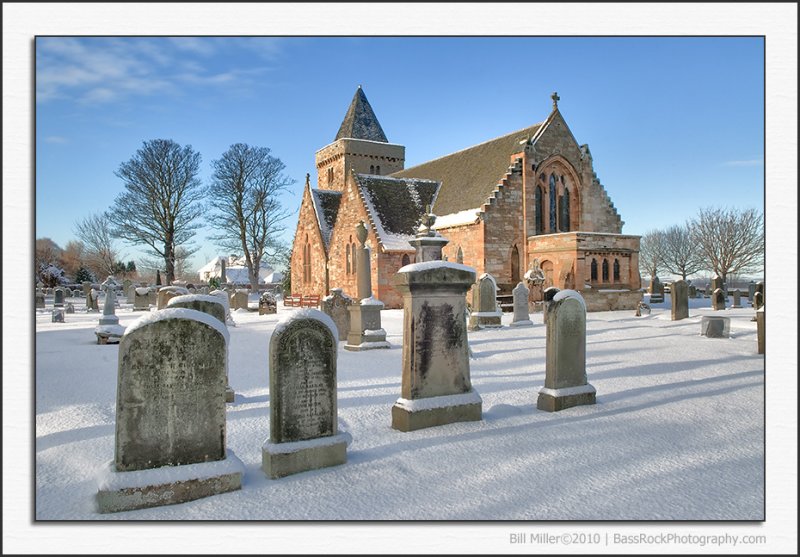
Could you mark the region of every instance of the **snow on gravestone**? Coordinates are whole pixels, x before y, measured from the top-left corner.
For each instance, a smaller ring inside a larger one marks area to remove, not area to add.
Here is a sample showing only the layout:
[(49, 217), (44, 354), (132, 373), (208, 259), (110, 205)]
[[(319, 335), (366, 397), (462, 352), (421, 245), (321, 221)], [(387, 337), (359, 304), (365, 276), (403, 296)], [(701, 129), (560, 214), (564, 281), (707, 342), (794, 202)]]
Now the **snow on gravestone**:
[(513, 300), (513, 319), (511, 325), (516, 327), (533, 325), (533, 323), (530, 319), (528, 302), (529, 290), (522, 282), (519, 282), (517, 286), (512, 290)]
[(97, 498), (101, 512), (112, 512), (184, 502), (219, 493), (240, 489), (243, 466), (231, 451), (226, 451), (226, 419), (224, 399), (226, 355), (228, 331), (217, 319), (194, 309), (167, 309), (144, 316), (129, 326), (121, 340), (119, 350), (115, 445), (115, 458), (100, 474)]
[(270, 438), (262, 447), (262, 469), (272, 479), (300, 472), (346, 463), (347, 435), (338, 431), (337, 406), (337, 327), (328, 316), (316, 309), (304, 309), (279, 322), (271, 336), (269, 349), (270, 419)]
[(552, 412), (579, 405), (595, 404), (596, 395), (595, 388), (587, 382), (586, 367), (586, 307), (583, 298), (575, 290), (561, 290), (552, 300), (547, 310), (546, 329), (546, 363), (544, 387), (540, 389), (537, 404), (538, 409)]
[(134, 304), (133, 311), (150, 311), (150, 287), (137, 287), (133, 289), (134, 295)]
[(189, 293), (185, 287), (172, 285), (174, 286), (165, 286), (158, 289), (156, 306), (158, 310), (165, 309), (170, 298), (182, 295), (188, 295)]
[(489, 273), (485, 273), (478, 279), (478, 283), (473, 288), (473, 297), (472, 310), (469, 321), (469, 330), (476, 330), (487, 327), (494, 328), (501, 327), (501, 320), (502, 314), (497, 307), (497, 287), (495, 279)]
[(726, 299), (725, 292), (720, 288), (716, 288), (712, 293), (712, 310), (726, 310)]
[(338, 341), (346, 341), (350, 327), (350, 314), (348, 307), (354, 303), (353, 299), (343, 293), (342, 288), (333, 288), (330, 295), (322, 299), (322, 311), (332, 319), (336, 325), (338, 332)]

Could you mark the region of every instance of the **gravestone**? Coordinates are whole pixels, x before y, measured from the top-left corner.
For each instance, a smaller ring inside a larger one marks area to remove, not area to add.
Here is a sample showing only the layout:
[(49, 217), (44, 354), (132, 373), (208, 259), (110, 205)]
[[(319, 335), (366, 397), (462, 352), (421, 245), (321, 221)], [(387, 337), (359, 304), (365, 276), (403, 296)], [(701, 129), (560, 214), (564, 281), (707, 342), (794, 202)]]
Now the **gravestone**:
[(730, 329), (730, 318), (726, 317), (712, 316), (703, 316), (701, 320), (701, 336), (705, 336), (711, 338), (728, 338)]
[[(482, 398), (471, 386), (469, 359), (469, 349), (466, 326), (466, 292), (474, 284), (476, 273), (473, 268), (460, 264), (443, 261), (433, 253), (431, 259), (403, 267), (395, 276), (394, 283), (404, 300), (401, 396), (392, 407), (392, 427), (404, 432), (456, 422), (482, 420)], [(437, 247), (440, 251), (447, 240), (438, 235)], [(429, 233), (421, 227), (417, 239)]]
[(176, 286), (163, 286), (158, 289), (156, 304), (158, 311), (167, 307), (167, 303), (170, 298), (182, 295), (188, 295), (189, 293), (185, 287), (181, 286)]
[(712, 296), (715, 290), (720, 289), (724, 292), (727, 297), (727, 288), (721, 277), (716, 275), (711, 279), (710, 288)]
[(691, 298), (696, 298), (697, 296), (697, 290), (695, 286), (690, 284), (688, 286), (688, 297)]
[(511, 326), (518, 327), (531, 326), (534, 324), (530, 319), (528, 302), (529, 290), (521, 281), (512, 291), (513, 299), (513, 305), (514, 311)]
[(664, 303), (664, 287), (662, 283), (658, 277), (653, 277), (650, 286), (650, 293), (651, 293), (649, 301), (651, 305), (655, 303)]
[(262, 469), (271, 479), (305, 471), (346, 463), (347, 435), (338, 431), (337, 404), (337, 327), (330, 318), (319, 310), (308, 308), (289, 315), (277, 325), (271, 337), (269, 348), (270, 420), (270, 438), (262, 447)]
[(748, 300), (751, 306), (753, 305), (753, 301), (756, 288), (756, 286), (755, 282), (751, 280), (748, 284)]
[(54, 291), (54, 307), (59, 307), (59, 308), (64, 306), (65, 293), (65, 289), (61, 287), (57, 287)]
[(65, 323), (64, 309), (60, 308), (53, 308), (51, 316), (51, 322), (56, 323)]
[(682, 280), (677, 280), (672, 283), (670, 294), (671, 300), (671, 320), (681, 320), (689, 317), (689, 307), (688, 303), (689, 295), (689, 289), (686, 282)]
[(732, 293), (733, 299), (731, 308), (741, 308), (741, 293), (738, 288), (732, 291)]
[(274, 295), (270, 292), (265, 292), (260, 295), (259, 300), (259, 315), (277, 314), (277, 301)]
[(757, 354), (765, 354), (765, 307), (763, 304), (756, 312), (757, 334)]
[(554, 297), (560, 292), (560, 289), (554, 286), (551, 286), (543, 290), (542, 310), (543, 316), (543, 323), (546, 323), (547, 317), (547, 310)]
[(217, 319), (196, 310), (168, 308), (142, 317), (129, 326), (119, 345), (115, 445), (115, 458), (99, 472), (97, 500), (101, 513), (123, 511), (179, 503), (240, 489), (244, 466), (230, 449), (226, 451), (226, 413), (223, 399), (228, 331)]
[(99, 291), (92, 288), (87, 296), (86, 301), (87, 312), (99, 312), (98, 299), (99, 301)]
[(150, 287), (139, 287), (132, 287), (134, 295), (133, 299), (134, 303), (133, 311), (150, 311)]
[(209, 293), (209, 295), (218, 297), (225, 307), (226, 313), (225, 323), (229, 327), (235, 327), (236, 325), (232, 318), (230, 310), (230, 301), (229, 296), (227, 292), (223, 290), (214, 290)]
[(230, 305), (232, 310), (244, 309), (247, 310), (248, 308), (248, 290), (244, 289), (236, 289), (231, 297), (231, 301)]
[(219, 297), (206, 295), (194, 294), (185, 294), (170, 298), (167, 302), (167, 308), (185, 308), (200, 311), (214, 317), (224, 325), (226, 321), (225, 310), (225, 306)]
[(547, 311), (546, 330), (546, 363), (544, 387), (540, 388), (536, 408), (551, 412), (558, 411), (574, 406), (596, 404), (596, 389), (587, 381), (586, 366), (586, 305), (580, 294), (573, 290), (562, 290), (553, 299)]
[(110, 276), (103, 284), (106, 290), (103, 312), (98, 324), (95, 329), (97, 343), (105, 345), (111, 342), (118, 342), (124, 333), (125, 327), (119, 325), (119, 319), (115, 314), (115, 302), (116, 294), (113, 288), (114, 282)]
[(322, 311), (332, 319), (337, 328), (339, 341), (347, 340), (348, 335), (350, 328), (350, 315), (349, 306), (353, 304), (353, 299), (343, 293), (342, 288), (333, 288), (328, 296), (324, 297), (321, 304)]
[(757, 283), (756, 282), (755, 293), (760, 293), (761, 295), (761, 304), (765, 304), (765, 282), (761, 281)]
[(365, 350), (390, 348), (390, 344), (386, 340), (386, 333), (381, 324), (381, 311), (385, 305), (373, 296), (371, 282), (371, 266), (370, 249), (366, 244), (368, 231), (363, 220), (356, 227), (356, 236), (360, 244), (357, 253), (357, 289), (359, 300), (348, 307), (350, 314), (350, 328), (344, 349), (351, 351), (361, 351)]
[(45, 296), (44, 292), (41, 288), (37, 288), (35, 295), (35, 309), (45, 309)]
[(124, 279), (122, 285), (122, 293), (125, 295), (127, 303), (133, 303), (134, 297), (130, 295), (132, 286), (133, 286), (133, 281), (129, 279)]
[(762, 293), (758, 291), (756, 291), (753, 298), (753, 307), (757, 310), (764, 305), (764, 297)]
[(65, 312), (68, 314), (74, 314), (75, 310), (74, 306), (72, 302), (67, 302), (65, 305)]
[(89, 295), (92, 288), (92, 283), (89, 281), (82, 281), (83, 297), (87, 299)]
[(148, 304), (153, 306), (157, 306), (158, 300), (158, 289), (162, 286), (158, 285), (154, 285), (156, 286), (149, 287), (148, 296)]
[(200, 288), (200, 294), (207, 295), (210, 293), (209, 287), (208, 286), (204, 286)]
[(495, 279), (489, 273), (483, 273), (472, 290), (472, 310), (469, 317), (469, 331), (479, 330), (485, 328), (498, 328), (502, 326), (501, 321), (502, 314), (497, 305), (497, 285)]
[(720, 288), (716, 288), (712, 293), (712, 310), (722, 310), (726, 309), (726, 297), (724, 291)]
[[(195, 310), (209, 315), (218, 320), (221, 324), (226, 325), (225, 306), (220, 298), (216, 296), (209, 296), (188, 294), (175, 296), (171, 298), (167, 301), (167, 308), (171, 308), (175, 309), (182, 308)], [(228, 358), (226, 352), (226, 379), (225, 402), (234, 402), (235, 398), (235, 392), (230, 386), (228, 364)]]

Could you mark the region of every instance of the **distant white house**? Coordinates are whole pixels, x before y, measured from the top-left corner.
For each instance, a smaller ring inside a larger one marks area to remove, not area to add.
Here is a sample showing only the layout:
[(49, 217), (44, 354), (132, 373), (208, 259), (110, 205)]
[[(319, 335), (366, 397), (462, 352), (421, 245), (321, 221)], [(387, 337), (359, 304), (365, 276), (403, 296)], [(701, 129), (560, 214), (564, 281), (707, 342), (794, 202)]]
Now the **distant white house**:
[[(198, 274), (200, 281), (207, 282), (212, 278), (221, 278), (224, 264), (226, 284), (246, 286), (250, 284), (248, 270), (242, 259), (234, 256), (225, 257), (223, 256), (217, 256), (199, 269)], [(266, 263), (262, 262), (259, 269), (259, 284), (268, 285), (280, 283), (283, 279), (283, 274), (274, 270), (270, 267)]]

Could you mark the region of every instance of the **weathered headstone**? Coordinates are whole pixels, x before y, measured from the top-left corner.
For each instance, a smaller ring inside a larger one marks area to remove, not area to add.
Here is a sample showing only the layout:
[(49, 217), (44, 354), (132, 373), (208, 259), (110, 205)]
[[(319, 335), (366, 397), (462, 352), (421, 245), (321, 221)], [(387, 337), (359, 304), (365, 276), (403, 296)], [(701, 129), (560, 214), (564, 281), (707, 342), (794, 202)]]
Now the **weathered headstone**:
[(688, 297), (693, 299), (697, 297), (697, 288), (693, 285), (688, 285)]
[(225, 306), (219, 297), (215, 296), (195, 294), (185, 294), (170, 298), (167, 302), (167, 308), (185, 308), (200, 311), (216, 318), (224, 325), (226, 323)]
[(263, 292), (259, 298), (259, 315), (276, 314), (277, 312), (277, 301), (274, 295), (270, 292)]
[(755, 292), (756, 290), (756, 286), (755, 282), (751, 280), (748, 284), (748, 300), (751, 306), (753, 305), (753, 301)]
[(98, 303), (99, 297), (99, 293), (96, 289), (92, 288), (87, 296), (86, 301), (87, 312), (99, 312), (99, 307)]
[(543, 318), (543, 323), (547, 323), (547, 311), (548, 307), (560, 290), (559, 288), (552, 286), (544, 289), (543, 292), (542, 308)]
[(350, 328), (350, 315), (349, 306), (353, 304), (353, 299), (343, 293), (342, 288), (332, 288), (328, 296), (324, 297), (321, 303), (322, 311), (331, 318), (336, 325), (338, 332), (338, 340), (343, 341), (347, 339)]
[(187, 289), (181, 286), (164, 286), (158, 289), (156, 306), (157, 306), (158, 311), (167, 307), (167, 303), (170, 298), (182, 295), (188, 295), (189, 293)]
[(724, 291), (720, 288), (716, 288), (712, 293), (712, 310), (722, 310), (726, 309), (726, 297)]
[(83, 294), (84, 298), (88, 298), (91, 290), (92, 288), (92, 283), (89, 281), (83, 281), (82, 284)]
[(244, 309), (247, 310), (248, 308), (248, 289), (236, 289), (231, 298), (231, 303), (230, 305), (232, 310)]
[(711, 338), (728, 338), (730, 329), (730, 318), (726, 317), (712, 316), (703, 316), (701, 320), (701, 335)]
[(650, 286), (650, 293), (651, 293), (649, 301), (651, 305), (654, 303), (664, 303), (664, 288), (663, 284), (658, 277), (653, 277)]
[(70, 314), (74, 314), (75, 310), (74, 306), (72, 302), (67, 302), (65, 305), (65, 313)]
[(127, 303), (133, 303), (134, 298), (131, 294), (131, 289), (133, 285), (133, 281), (129, 279), (124, 279), (122, 285), (122, 293), (125, 295)]
[(133, 296), (134, 304), (133, 311), (150, 311), (150, 287), (139, 287), (132, 287), (133, 291), (134, 297)]
[(532, 326), (533, 323), (530, 319), (528, 302), (529, 292), (528, 288), (521, 282), (512, 290), (514, 311), (511, 326), (517, 327), (526, 326)]
[(727, 288), (722, 278), (716, 275), (711, 279), (710, 287), (712, 295), (712, 297), (715, 290), (720, 289), (724, 292), (727, 297)]
[(35, 295), (35, 309), (45, 309), (45, 296), (44, 292), (41, 288), (37, 288)]
[(347, 308), (350, 313), (350, 328), (344, 349), (351, 351), (360, 351), (374, 349), (390, 348), (390, 344), (386, 340), (386, 333), (381, 324), (381, 311), (385, 305), (373, 296), (371, 282), (371, 266), (370, 249), (366, 244), (368, 230), (362, 220), (356, 227), (356, 235), (361, 247), (357, 250), (357, 289), (359, 300)]
[(54, 307), (59, 307), (59, 308), (64, 306), (65, 293), (65, 289), (61, 287), (57, 287), (54, 291)]
[(586, 305), (580, 294), (573, 290), (562, 290), (553, 299), (547, 311), (546, 330), (546, 354), (545, 385), (538, 391), (537, 408), (551, 412), (562, 410), (574, 406), (596, 404), (596, 389), (587, 381), (586, 366)]
[(489, 273), (483, 273), (473, 288), (472, 305), (472, 309), (469, 319), (469, 330), (478, 330), (484, 328), (497, 328), (502, 326), (501, 321), (502, 313), (497, 306), (497, 285), (495, 280)]
[(755, 293), (760, 293), (761, 295), (761, 304), (765, 304), (765, 284), (763, 281), (759, 281), (756, 285), (755, 289)]
[(278, 324), (270, 339), (270, 363), (269, 372), (270, 394), (270, 438), (262, 447), (262, 469), (271, 479), (305, 471), (346, 463), (347, 435), (338, 431), (337, 404), (337, 337), (336, 326), (330, 318), (319, 310), (308, 308), (292, 314)]
[(732, 293), (733, 299), (731, 308), (741, 308), (741, 293), (739, 289), (735, 289)]
[(756, 291), (753, 298), (753, 307), (757, 310), (764, 305), (764, 297), (762, 293), (758, 291)]
[(165, 309), (139, 319), (129, 327), (119, 346), (115, 448), (115, 458), (100, 473), (97, 500), (101, 512), (115, 512), (185, 502), (212, 495), (240, 489), (244, 466), (231, 450), (226, 451), (226, 414), (224, 402), (227, 330), (218, 320), (204, 313), (188, 309)]
[(757, 334), (757, 354), (765, 354), (765, 307), (763, 304), (756, 312)]
[(235, 327), (236, 325), (232, 318), (230, 310), (230, 301), (228, 293), (224, 290), (214, 290), (209, 293), (209, 295), (218, 297), (225, 307), (226, 311), (226, 317), (225, 322), (227, 326), (231, 327)]
[(161, 287), (158, 285), (149, 287), (148, 295), (148, 304), (153, 306), (157, 306), (158, 300), (158, 289)]
[(65, 323), (65, 313), (64, 309), (60, 308), (53, 308), (51, 316), (51, 322), (58, 323)]
[(673, 281), (670, 292), (671, 302), (671, 316), (672, 320), (681, 320), (689, 317), (689, 313), (688, 294), (689, 290), (686, 282), (682, 280)]
[[(466, 292), (475, 281), (476, 271), (472, 268), (461, 264), (442, 261), (440, 256), (404, 267), (395, 276), (394, 283), (404, 300), (404, 311), (401, 396), (392, 407), (392, 427), (404, 432), (456, 422), (481, 420), (482, 415), (482, 400), (471, 384), (469, 362), (469, 349), (466, 326)], [(439, 236), (438, 250), (448, 241)], [(421, 228), (418, 238), (427, 232)]]

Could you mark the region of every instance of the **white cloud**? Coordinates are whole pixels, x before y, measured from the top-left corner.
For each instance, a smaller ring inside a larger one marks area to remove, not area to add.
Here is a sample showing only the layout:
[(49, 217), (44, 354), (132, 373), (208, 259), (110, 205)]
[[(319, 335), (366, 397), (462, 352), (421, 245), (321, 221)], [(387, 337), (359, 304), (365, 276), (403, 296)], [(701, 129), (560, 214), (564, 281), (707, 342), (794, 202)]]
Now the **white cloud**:
[(61, 144), (65, 144), (69, 142), (67, 138), (60, 136), (48, 136), (44, 138), (45, 143)]

